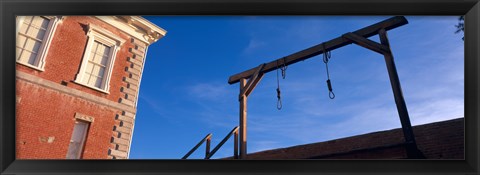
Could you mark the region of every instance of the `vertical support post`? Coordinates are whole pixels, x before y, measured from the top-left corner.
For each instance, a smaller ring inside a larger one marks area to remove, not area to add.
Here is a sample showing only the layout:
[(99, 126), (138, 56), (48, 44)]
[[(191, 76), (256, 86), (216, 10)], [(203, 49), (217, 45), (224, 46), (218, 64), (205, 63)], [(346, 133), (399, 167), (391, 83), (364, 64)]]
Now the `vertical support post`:
[(243, 78), (241, 79), (240, 80), (240, 93), (241, 95), (239, 101), (240, 99), (240, 117), (239, 121), (240, 133), (240, 159), (245, 159), (246, 157), (247, 148), (246, 143), (246, 130), (247, 110), (247, 95), (246, 97), (245, 93), (242, 93), (246, 85), (246, 80), (247, 79)]
[(209, 138), (211, 137), (207, 138), (206, 143), (206, 152), (205, 157), (207, 160), (207, 157), (210, 153), (210, 148), (211, 138)]
[(238, 130), (234, 132), (234, 159), (238, 159), (239, 157), (238, 152), (238, 148), (239, 146), (238, 143), (239, 145), (238, 141)]
[(384, 54), (385, 59), (390, 81), (394, 95), (395, 101), (400, 119), (405, 140), (406, 144), (406, 149), (408, 158), (423, 158), (422, 154), (418, 150), (414, 135), (406, 105), (404, 97), (402, 91), (397, 71), (394, 61), (393, 55), (391, 51), (388, 39), (385, 29), (380, 29), (379, 33), (381, 44), (388, 47), (389, 52)]

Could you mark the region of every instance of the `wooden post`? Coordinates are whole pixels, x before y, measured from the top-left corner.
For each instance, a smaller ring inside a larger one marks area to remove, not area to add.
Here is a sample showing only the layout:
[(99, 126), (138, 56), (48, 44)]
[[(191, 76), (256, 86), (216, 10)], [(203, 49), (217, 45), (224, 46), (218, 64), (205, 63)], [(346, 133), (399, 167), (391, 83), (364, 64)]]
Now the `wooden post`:
[(210, 153), (210, 149), (211, 137), (209, 137), (208, 139), (207, 137), (206, 144), (206, 151), (205, 158), (207, 158), (207, 157)]
[(238, 143), (239, 145), (238, 140), (238, 129), (234, 134), (234, 159), (238, 159), (239, 157), (238, 152), (238, 148), (239, 147)]
[(246, 80), (245, 78), (241, 78), (240, 81), (240, 92), (241, 96), (239, 100), (240, 100), (240, 118), (239, 122), (240, 132), (240, 159), (245, 159), (246, 157), (247, 148), (246, 143), (247, 138), (246, 134), (247, 124), (246, 126), (247, 116), (247, 96), (243, 92), (246, 85)]
[(389, 48), (389, 52), (384, 54), (385, 59), (388, 72), (394, 96), (397, 109), (399, 115), (406, 144), (407, 154), (408, 158), (422, 158), (421, 152), (419, 152), (416, 143), (408, 113), (404, 97), (402, 91), (397, 71), (394, 61), (393, 55), (391, 51), (388, 39), (385, 29), (380, 29), (379, 33), (381, 44)]

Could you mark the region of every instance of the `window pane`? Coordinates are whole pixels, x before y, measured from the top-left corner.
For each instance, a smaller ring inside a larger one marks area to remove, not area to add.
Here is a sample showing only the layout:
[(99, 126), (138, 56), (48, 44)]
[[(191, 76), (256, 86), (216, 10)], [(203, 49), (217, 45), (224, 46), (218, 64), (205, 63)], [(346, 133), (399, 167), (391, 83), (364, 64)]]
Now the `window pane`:
[[(32, 65), (35, 65), (35, 61), (36, 61), (37, 54), (33, 53), (31, 53), (28, 59), (28, 63)], [(24, 52), (27, 53), (29, 52)]]
[(16, 59), (19, 60), (20, 60), (20, 57), (23, 51), (23, 49), (26, 43), (26, 38), (24, 36), (18, 35), (17, 42), (17, 46)]
[(45, 30), (47, 29), (49, 21), (50, 20), (44, 17), (39, 16), (35, 16), (32, 18), (34, 18), (33, 22), (32, 22), (35, 27)]
[(24, 49), (29, 51), (33, 51), (34, 47), (36, 43), (35, 41), (29, 38), (26, 40), (25, 46), (24, 44)]
[[(27, 31), (26, 35), (33, 38), (37, 39), (38, 37), (39, 29), (35, 27), (31, 26), (27, 29)], [(40, 39), (41, 41), (41, 38)]]
[(89, 78), (88, 83), (89, 86), (94, 86), (95, 88), (96, 77), (92, 75), (88, 75)]
[(98, 76), (95, 83), (95, 87), (101, 88), (102, 82), (102, 78), (98, 78)]
[(88, 63), (87, 66), (86, 72), (90, 74), (93, 72), (93, 67), (95, 66), (91, 63)]
[(90, 54), (90, 56), (89, 60), (94, 63), (95, 63), (95, 59), (96, 61), (98, 56), (93, 52)]
[(39, 30), (37, 34), (35, 35), (37, 36), (31, 36), (33, 37), (39, 41), (43, 41), (46, 31), (47, 30)]
[(93, 75), (99, 76), (100, 68), (100, 66), (96, 65), (95, 67), (94, 65), (93, 71), (90, 73)]
[(24, 49), (29, 51), (37, 53), (41, 45), (41, 42), (36, 41), (31, 39), (27, 39), (26, 44), (24, 47)]
[(106, 56), (102, 57), (100, 64), (104, 65), (105, 67), (107, 65), (108, 57), (109, 56)]
[(19, 57), (22, 51), (23, 50), (17, 47), (16, 50), (16, 58), (18, 61), (20, 57)]
[(99, 67), (99, 70), (97, 75), (100, 77), (104, 77), (105, 67)]
[(98, 41), (94, 40), (92, 45), (91, 46), (90, 55), (89, 55), (87, 68), (86, 68), (83, 82), (87, 85), (89, 86), (96, 87), (101, 89), (105, 89), (105, 82), (104, 82), (106, 74), (106, 71), (108, 71), (107, 67), (106, 67), (109, 61), (110, 57), (110, 49), (112, 48)]
[(101, 54), (103, 57), (107, 57), (109, 55), (110, 47), (108, 47), (104, 45), (102, 45), (101, 50), (98, 52), (100, 56)]
[(33, 64), (35, 61), (35, 57), (36, 59), (37, 54), (32, 53), (28, 51), (26, 51), (24, 50), (21, 54), (19, 60), (26, 63)]
[(110, 47), (106, 46), (102, 44), (97, 41), (95, 41), (93, 45), (97, 47), (92, 47), (92, 53), (91, 60), (96, 63), (101, 65), (106, 66), (107, 63), (110, 50)]
[(26, 40), (26, 37), (22, 35), (18, 35), (16, 46), (21, 47), (19, 48), (23, 48), (25, 44)]

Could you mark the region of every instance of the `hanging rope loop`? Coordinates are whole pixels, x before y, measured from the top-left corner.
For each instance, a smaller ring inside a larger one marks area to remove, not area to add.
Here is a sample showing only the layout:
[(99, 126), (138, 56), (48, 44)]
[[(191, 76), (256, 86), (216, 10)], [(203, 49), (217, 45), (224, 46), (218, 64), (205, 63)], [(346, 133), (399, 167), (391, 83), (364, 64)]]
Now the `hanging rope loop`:
[(325, 63), (326, 67), (327, 81), (326, 81), (329, 92), (329, 97), (330, 99), (334, 99), (335, 98), (335, 94), (333, 93), (333, 89), (331, 84), (329, 72), (328, 65), (328, 63), (331, 57), (331, 53), (330, 51), (326, 51), (325, 43), (322, 43), (323, 51), (323, 62)]
[[(277, 73), (277, 90), (276, 88), (277, 96), (277, 109), (280, 110), (282, 109), (281, 92), (280, 90), (279, 75), (279, 71), (278, 71), (279, 69), (278, 60), (276, 61), (277, 71), (276, 69)], [(287, 69), (285, 67), (285, 70), (283, 68), (282, 71), (282, 75), (284, 78), (284, 72)]]
[(333, 89), (332, 88), (330, 79), (327, 80), (327, 84), (329, 91), (329, 97), (330, 99), (334, 99), (335, 98), (335, 94), (333, 93)]
[(275, 89), (277, 90), (277, 99), (278, 97), (277, 104), (277, 109), (279, 110), (283, 109), (282, 108), (281, 93), (279, 88)]

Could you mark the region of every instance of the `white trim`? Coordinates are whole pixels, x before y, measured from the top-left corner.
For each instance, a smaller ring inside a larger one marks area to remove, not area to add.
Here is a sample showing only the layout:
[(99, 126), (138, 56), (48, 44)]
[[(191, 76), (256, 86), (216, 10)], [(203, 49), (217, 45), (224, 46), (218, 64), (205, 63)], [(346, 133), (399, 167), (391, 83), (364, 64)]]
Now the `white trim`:
[[(43, 41), (38, 51), (37, 50), (38, 54), (35, 60), (35, 61), (34, 65), (20, 61), (16, 60), (17, 63), (21, 64), (40, 71), (44, 71), (44, 69), (46, 62), (46, 57), (48, 53), (52, 39), (58, 25), (63, 19), (63, 17), (59, 16), (42, 16), (50, 20), (44, 36)], [(23, 23), (25, 16), (19, 16), (17, 21), (16, 28), (16, 37), (18, 40), (18, 31), (21, 26)]]
[(134, 38), (143, 42), (149, 45), (155, 42), (159, 39), (166, 35), (166, 30), (159, 27), (145, 19), (141, 17), (137, 17), (123, 16), (119, 17), (109, 16), (96, 16), (94, 17), (126, 33)]
[(76, 112), (74, 118), (78, 120), (81, 120), (86, 122), (93, 123), (94, 121), (94, 117), (90, 116), (80, 113)]
[[(109, 93), (110, 81), (117, 53), (120, 49), (125, 40), (114, 34), (104, 29), (90, 23), (88, 26), (87, 38), (88, 38), (86, 47), (84, 53), (79, 71), (76, 75), (74, 82), (78, 84), (82, 85), (107, 94)], [(95, 40), (110, 47), (109, 59), (107, 62), (106, 69), (102, 81), (101, 88), (91, 86), (82, 82), (83, 77), (84, 79), (85, 72), (91, 52), (92, 46)]]
[[(142, 68), (141, 72), (139, 76), (139, 81), (137, 90), (136, 99), (134, 104), (134, 108), (136, 108), (138, 102), (139, 96), (140, 87), (143, 73), (144, 68), (146, 60), (146, 58), (148, 50), (148, 46), (145, 47), (144, 59), (142, 64)], [(130, 137), (130, 141), (127, 154), (127, 159), (129, 158), (131, 147), (131, 145), (133, 141), (133, 136), (135, 125), (136, 112), (133, 117), (132, 129)]]
[(130, 16), (130, 18), (136, 21), (137, 21), (143, 25), (149, 28), (153, 31), (155, 31), (162, 35), (164, 35), (168, 32), (166, 30), (158, 26), (142, 17), (138, 16)]
[(136, 93), (137, 91), (136, 96), (136, 101), (135, 99), (134, 107), (136, 107), (138, 102), (140, 89), (141, 82), (142, 78), (145, 65), (147, 56), (148, 48), (148, 46), (145, 47), (145, 52), (144, 52), (142, 65), (139, 77), (138, 87)]

